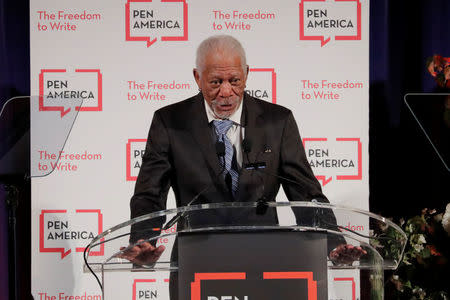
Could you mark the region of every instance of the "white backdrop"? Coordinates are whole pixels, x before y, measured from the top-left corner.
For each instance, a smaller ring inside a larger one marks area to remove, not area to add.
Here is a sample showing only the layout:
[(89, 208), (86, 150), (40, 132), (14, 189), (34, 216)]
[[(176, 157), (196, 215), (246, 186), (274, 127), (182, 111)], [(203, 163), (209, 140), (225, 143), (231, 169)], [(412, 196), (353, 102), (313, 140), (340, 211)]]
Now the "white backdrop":
[[(255, 0), (249, 1), (185, 0), (81, 0), (75, 1), (35, 0), (30, 2), (31, 60), (31, 90), (33, 95), (45, 95), (40, 114), (67, 118), (76, 112), (75, 106), (68, 110), (70, 99), (83, 98), (83, 105), (60, 160), (61, 167), (47, 177), (32, 179), (32, 288), (35, 299), (70, 299), (63, 297), (78, 296), (82, 299), (99, 299), (100, 293), (91, 275), (82, 273), (82, 248), (99, 232), (129, 218), (129, 203), (153, 112), (166, 105), (180, 101), (198, 93), (192, 73), (197, 45), (205, 38), (214, 34), (231, 34), (240, 40), (246, 50), (250, 72), (247, 86), (249, 94), (287, 107), (292, 110), (298, 123), (310, 163), (326, 194), (332, 203), (368, 209), (368, 126), (369, 2), (361, 0), (287, 0), (283, 1)], [(149, 282), (147, 276), (128, 279), (120, 299), (133, 297), (132, 291)], [(165, 278), (153, 278), (150, 289), (159, 290), (159, 298), (166, 290)], [(345, 220), (345, 224), (356, 230), (364, 230), (364, 224)], [(352, 283), (337, 280), (345, 289)], [(47, 162), (38, 159), (32, 154), (34, 164)], [(175, 206), (171, 194), (167, 207)], [(279, 195), (277, 201), (285, 201), (285, 195)], [(63, 99), (54, 100), (49, 94)]]

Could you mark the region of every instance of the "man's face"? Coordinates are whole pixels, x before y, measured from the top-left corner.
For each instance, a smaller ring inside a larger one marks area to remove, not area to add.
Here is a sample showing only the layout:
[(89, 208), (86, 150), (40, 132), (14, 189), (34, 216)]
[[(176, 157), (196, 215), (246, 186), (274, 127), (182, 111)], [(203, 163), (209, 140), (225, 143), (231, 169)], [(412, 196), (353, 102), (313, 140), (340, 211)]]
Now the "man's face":
[(213, 111), (216, 117), (223, 119), (230, 117), (237, 109), (242, 101), (247, 78), (248, 70), (244, 73), (239, 55), (223, 53), (208, 54), (205, 58), (204, 67), (201, 74), (194, 68), (194, 76), (199, 88), (201, 89), (203, 96)]

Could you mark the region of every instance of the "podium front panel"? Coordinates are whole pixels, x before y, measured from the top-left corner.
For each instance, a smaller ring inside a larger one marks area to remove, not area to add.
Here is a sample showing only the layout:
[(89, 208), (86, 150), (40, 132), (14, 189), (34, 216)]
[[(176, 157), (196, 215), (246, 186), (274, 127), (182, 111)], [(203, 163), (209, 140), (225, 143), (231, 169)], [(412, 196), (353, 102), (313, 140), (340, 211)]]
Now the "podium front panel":
[[(225, 296), (230, 295), (239, 299), (282, 299), (286, 300), (303, 299), (328, 299), (327, 286), (327, 235), (320, 232), (299, 232), (272, 230), (257, 232), (184, 233), (178, 236), (178, 259), (179, 269), (178, 273), (172, 273), (171, 277), (178, 276), (179, 296), (172, 299), (189, 299), (196, 300), (221, 299)], [(171, 285), (170, 289), (172, 294), (175, 287)]]

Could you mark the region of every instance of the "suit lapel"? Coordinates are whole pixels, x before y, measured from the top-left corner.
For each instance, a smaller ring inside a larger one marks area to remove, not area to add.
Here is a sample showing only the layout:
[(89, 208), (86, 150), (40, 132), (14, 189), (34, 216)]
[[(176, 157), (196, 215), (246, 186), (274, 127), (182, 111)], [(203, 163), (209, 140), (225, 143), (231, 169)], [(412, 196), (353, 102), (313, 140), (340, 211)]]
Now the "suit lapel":
[(191, 126), (192, 126), (190, 131), (194, 139), (197, 143), (203, 155), (211, 170), (213, 171), (214, 177), (218, 177), (221, 171), (221, 169), (218, 158), (216, 152), (215, 146), (215, 142), (212, 137), (212, 133), (208, 123), (202, 95), (199, 93), (196, 98), (191, 112), (186, 115), (195, 117), (192, 119)]
[(261, 108), (256, 101), (264, 101), (262, 100), (257, 100), (245, 94), (244, 100), (243, 113), (241, 119), (241, 123), (245, 128), (245, 138), (250, 140), (252, 144), (251, 155), (250, 159), (256, 159), (256, 154), (260, 152), (265, 143), (264, 124), (264, 119), (262, 113), (263, 112)]
[[(243, 112), (241, 120), (241, 124), (245, 127), (245, 139), (250, 140), (252, 145), (251, 152), (248, 154), (250, 162), (255, 162), (258, 157), (258, 154), (262, 152), (265, 144), (264, 123), (264, 119), (262, 114), (262, 110), (256, 101), (264, 101), (262, 100), (256, 100), (245, 94), (243, 102)], [(240, 201), (248, 201), (251, 197), (247, 190), (251, 183), (255, 181), (255, 179), (252, 175), (255, 171), (249, 171), (242, 168), (240, 173), (237, 199)], [(248, 163), (246, 154), (244, 152), (243, 163)]]
[[(219, 177), (222, 170), (216, 153), (215, 144), (205, 111), (203, 96), (199, 93), (196, 97), (191, 111), (186, 114), (194, 117), (190, 123), (191, 127), (189, 131), (196, 142), (206, 161), (212, 171), (215, 178)], [(256, 101), (264, 101), (252, 98), (244, 93), (243, 106), (243, 112), (241, 118), (241, 125), (245, 127), (245, 138), (251, 140), (252, 148), (249, 157), (250, 162), (254, 162), (258, 158), (258, 154), (262, 152), (265, 144), (264, 121), (262, 114), (262, 110)], [(250, 199), (247, 188), (255, 179), (252, 175), (255, 171), (247, 171), (242, 167), (239, 178), (238, 193), (236, 199), (243, 201)], [(223, 179), (217, 179), (224, 191), (229, 192)], [(243, 164), (248, 163), (246, 155), (244, 153)]]

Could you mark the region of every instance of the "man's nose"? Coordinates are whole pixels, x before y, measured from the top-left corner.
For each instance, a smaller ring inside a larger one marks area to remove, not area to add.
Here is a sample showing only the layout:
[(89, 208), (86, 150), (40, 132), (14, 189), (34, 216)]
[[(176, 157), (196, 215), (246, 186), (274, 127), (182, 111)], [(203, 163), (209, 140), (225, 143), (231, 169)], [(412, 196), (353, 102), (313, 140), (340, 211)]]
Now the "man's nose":
[(219, 96), (224, 98), (228, 98), (228, 97), (232, 96), (232, 88), (230, 83), (226, 81), (225, 81), (221, 84), (220, 88), (220, 92)]

